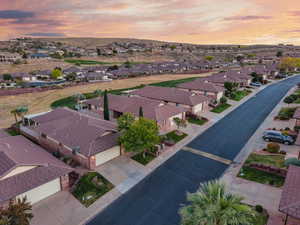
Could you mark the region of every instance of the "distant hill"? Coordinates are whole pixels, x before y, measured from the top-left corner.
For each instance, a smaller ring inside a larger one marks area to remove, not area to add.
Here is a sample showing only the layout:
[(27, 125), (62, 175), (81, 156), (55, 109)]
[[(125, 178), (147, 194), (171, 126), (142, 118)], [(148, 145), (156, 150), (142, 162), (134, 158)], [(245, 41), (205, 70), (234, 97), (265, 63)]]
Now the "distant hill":
[(143, 43), (158, 43), (156, 44), (169, 43), (167, 42), (152, 40), (141, 39), (125, 38), (93, 38), (85, 37), (75, 38), (71, 37), (69, 38), (34, 38), (43, 41), (51, 41), (64, 43), (68, 45), (76, 46), (86, 48), (94, 48), (97, 46), (104, 46), (115, 42), (122, 43), (128, 42)]

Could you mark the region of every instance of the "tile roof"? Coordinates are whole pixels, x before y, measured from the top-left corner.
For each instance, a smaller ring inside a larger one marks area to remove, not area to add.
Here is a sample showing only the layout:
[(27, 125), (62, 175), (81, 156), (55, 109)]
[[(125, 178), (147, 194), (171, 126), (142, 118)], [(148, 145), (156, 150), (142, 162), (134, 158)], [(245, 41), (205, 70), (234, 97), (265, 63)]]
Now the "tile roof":
[(297, 108), (293, 116), (294, 119), (300, 119), (300, 108)]
[(4, 129), (0, 129), (0, 138), (2, 138), (10, 136)]
[(130, 94), (137, 95), (144, 97), (158, 100), (171, 102), (181, 104), (192, 106), (194, 106), (204, 102), (209, 102), (210, 100), (211, 99), (203, 95), (196, 95), (190, 92), (182, 90), (176, 88), (160, 87), (152, 86), (148, 86), (131, 92), (130, 93)]
[[(143, 109), (144, 116), (149, 119), (156, 120), (157, 122), (161, 122), (171, 117), (187, 111), (187, 109), (180, 107), (164, 104), (160, 101), (139, 97), (132, 96), (132, 97), (117, 95), (112, 95), (108, 94), (109, 109), (111, 110), (123, 113), (127, 113), (126, 112), (134, 114), (136, 116), (138, 116), (140, 107), (144, 108)], [(103, 98), (97, 98), (85, 101), (87, 105), (88, 104), (94, 105), (103, 108)]]
[(279, 211), (288, 215), (295, 218), (300, 219), (300, 191), (299, 193), (300, 185), (300, 167), (292, 165), (290, 165), (288, 171), (285, 181), (284, 187), (283, 188), (279, 206)]
[(80, 153), (86, 156), (91, 156), (95, 154), (106, 150), (114, 146), (118, 145), (117, 139), (118, 141), (117, 127), (116, 123), (104, 120), (85, 114), (65, 108), (58, 108), (43, 115), (32, 118), (35, 121), (39, 123), (39, 125), (31, 128), (41, 134), (42, 133), (63, 144), (67, 146), (72, 149), (76, 147), (80, 147)]
[(214, 84), (207, 81), (197, 80), (194, 81), (183, 83), (177, 86), (180, 88), (194, 90), (210, 92), (216, 93), (223, 92), (224, 90), (224, 88), (220, 86)]
[[(63, 175), (70, 173), (72, 169), (62, 162), (54, 157), (44, 149), (22, 136), (12, 136), (0, 139), (0, 178), (3, 178), (0, 183), (0, 202), (5, 201), (27, 191), (50, 181)], [(4, 178), (7, 174), (11, 171), (20, 166), (35, 166), (34, 168), (10, 177)]]

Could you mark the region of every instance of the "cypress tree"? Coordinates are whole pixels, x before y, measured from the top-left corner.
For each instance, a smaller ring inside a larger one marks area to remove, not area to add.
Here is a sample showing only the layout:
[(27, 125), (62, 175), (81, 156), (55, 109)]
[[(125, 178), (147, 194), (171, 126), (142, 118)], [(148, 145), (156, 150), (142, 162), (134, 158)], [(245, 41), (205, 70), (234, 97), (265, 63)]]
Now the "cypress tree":
[(104, 107), (103, 105), (104, 109), (104, 120), (110, 120), (109, 109), (108, 98), (107, 94), (107, 90), (105, 90), (104, 93), (104, 98), (103, 96), (104, 100)]
[(139, 116), (140, 118), (144, 117), (143, 112), (143, 108), (141, 106), (139, 109)]

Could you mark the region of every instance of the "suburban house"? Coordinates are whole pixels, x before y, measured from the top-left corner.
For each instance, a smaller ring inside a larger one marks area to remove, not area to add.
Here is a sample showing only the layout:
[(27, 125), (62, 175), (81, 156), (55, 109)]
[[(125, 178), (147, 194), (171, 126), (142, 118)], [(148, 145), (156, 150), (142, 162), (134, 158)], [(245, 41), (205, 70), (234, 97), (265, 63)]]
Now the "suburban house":
[(22, 197), (26, 196), (28, 201), (33, 204), (54, 194), (62, 190), (67, 190), (69, 187), (69, 175), (72, 171), (72, 169), (61, 161), (57, 159), (39, 146), (22, 136), (8, 136), (4, 137), (0, 137), (0, 207), (6, 207), (10, 199), (22, 198)]
[(22, 59), (21, 55), (20, 55), (17, 53), (4, 52), (0, 52), (0, 63), (12, 63)]
[(279, 207), (279, 211), (285, 214), (286, 215), (285, 224), (287, 224), (289, 218), (297, 221), (298, 222), (294, 224), (299, 224), (300, 222), (300, 194), (299, 190), (300, 186), (300, 167), (292, 165), (290, 165), (288, 169), (288, 172), (286, 177), (284, 186), (282, 192)]
[(211, 100), (212, 99), (204, 95), (194, 94), (196, 93), (189, 92), (175, 88), (162, 87), (150, 86), (146, 86), (146, 87), (130, 92), (131, 95), (143, 97), (160, 101), (162, 101), (167, 104), (175, 106), (180, 106), (188, 109), (188, 113), (196, 115), (200, 115), (202, 111), (207, 111), (209, 107), (209, 104)]
[(13, 73), (10, 75), (14, 78), (13, 79), (21, 80), (25, 82), (36, 81), (37, 79), (38, 78), (34, 75), (28, 73), (22, 72), (15, 72), (17, 73)]
[(298, 126), (296, 127), (300, 126), (300, 108), (297, 108), (295, 112), (294, 113), (293, 118), (295, 121), (295, 126)]
[[(173, 118), (178, 118), (185, 119), (185, 113), (189, 110), (183, 107), (170, 105), (160, 101), (139, 97), (134, 96), (130, 97), (128, 96), (114, 95), (109, 94), (108, 97), (110, 115), (112, 119), (116, 119), (125, 113), (131, 113), (137, 117), (139, 116), (139, 111), (142, 107), (144, 117), (156, 121), (161, 131), (166, 131), (171, 130), (177, 128)], [(103, 97), (84, 101), (84, 103), (88, 108), (89, 110), (96, 111), (99, 116), (104, 109), (103, 104), (104, 106)]]
[(211, 83), (207, 81), (196, 80), (194, 81), (188, 82), (180, 84), (177, 86), (178, 88), (183, 90), (187, 90), (193, 93), (206, 96), (218, 101), (223, 97), (225, 89), (222, 87), (213, 83)]
[(115, 123), (97, 118), (66, 108), (59, 108), (49, 112), (35, 116), (27, 116), (24, 120), (24, 126), (21, 126), (21, 130), (22, 134), (33, 140), (50, 152), (62, 155), (70, 158), (88, 169), (92, 169), (112, 159), (117, 157), (121, 154), (120, 147), (118, 144), (119, 133), (117, 131), (117, 126)]

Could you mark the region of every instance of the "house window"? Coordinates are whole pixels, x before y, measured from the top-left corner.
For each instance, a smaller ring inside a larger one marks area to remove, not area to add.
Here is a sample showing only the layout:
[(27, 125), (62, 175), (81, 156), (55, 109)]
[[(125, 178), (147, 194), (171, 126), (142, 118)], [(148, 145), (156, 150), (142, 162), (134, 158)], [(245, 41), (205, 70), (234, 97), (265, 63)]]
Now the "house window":
[(176, 102), (176, 106), (179, 106), (178, 102), (177, 104)]

